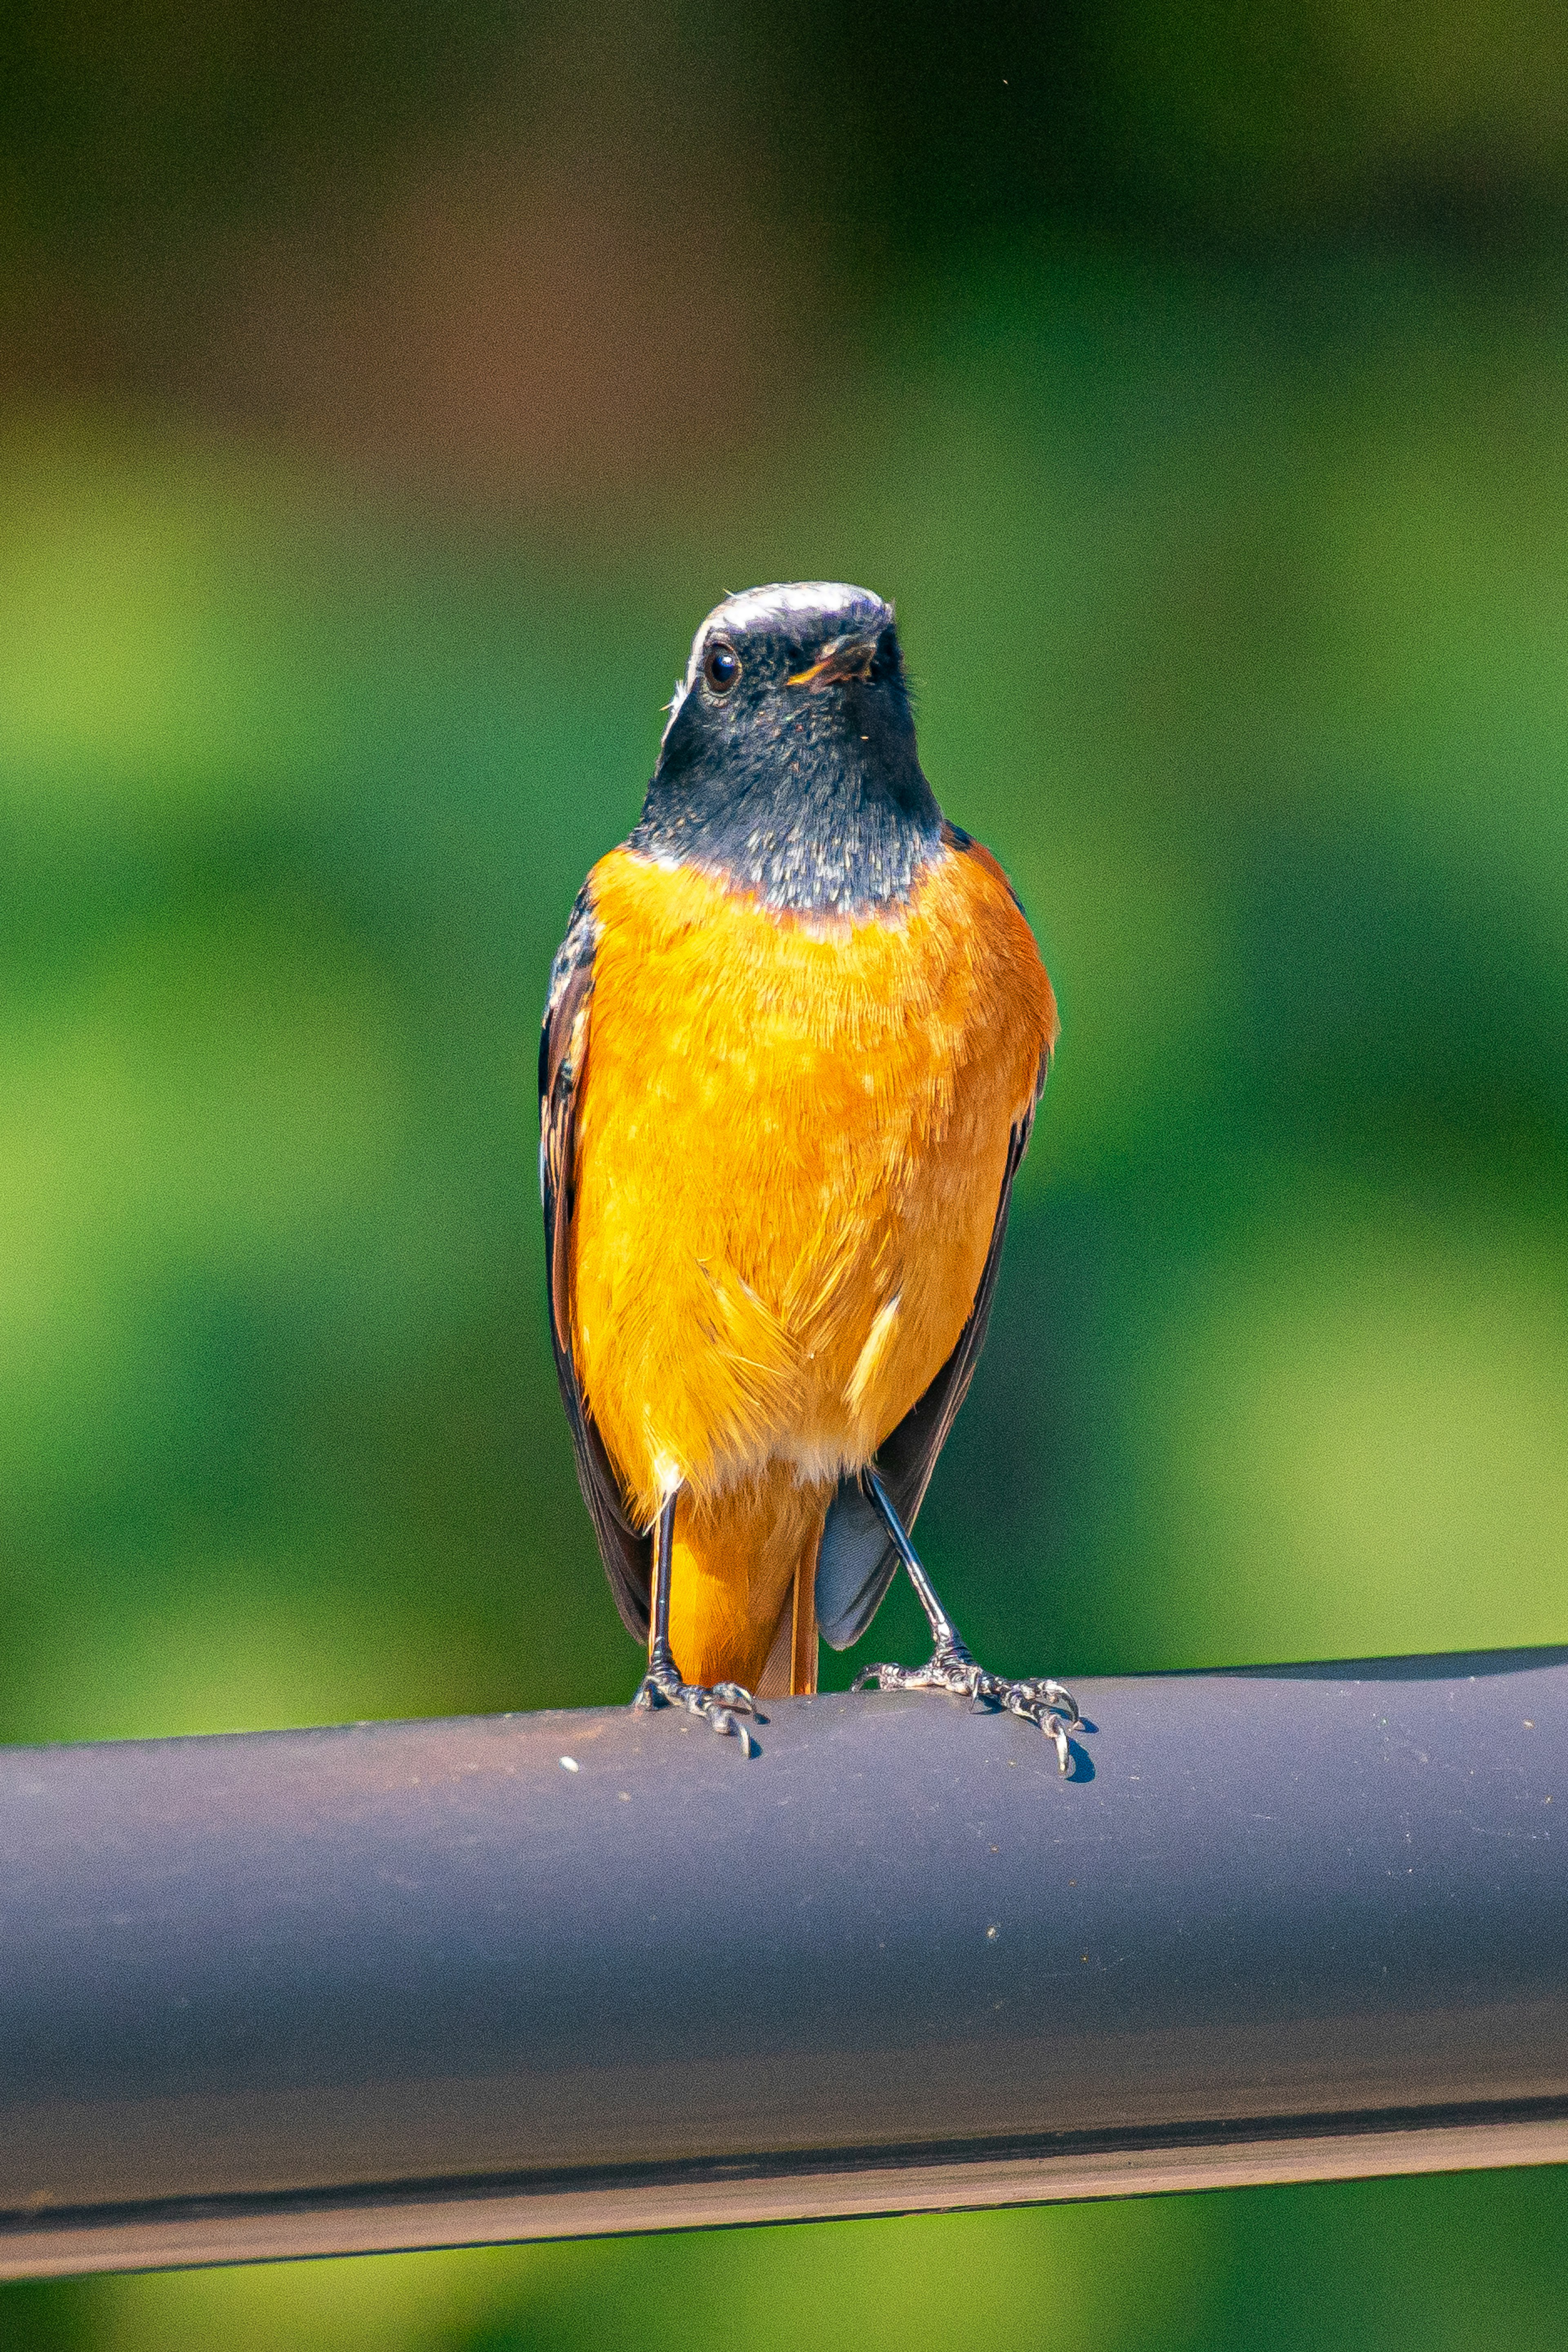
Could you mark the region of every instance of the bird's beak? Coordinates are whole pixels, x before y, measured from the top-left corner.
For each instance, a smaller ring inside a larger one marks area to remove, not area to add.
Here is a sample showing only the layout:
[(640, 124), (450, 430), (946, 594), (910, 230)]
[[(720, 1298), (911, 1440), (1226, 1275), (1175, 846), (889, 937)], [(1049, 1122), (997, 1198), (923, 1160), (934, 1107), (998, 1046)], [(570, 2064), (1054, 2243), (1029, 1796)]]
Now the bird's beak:
[(787, 678), (789, 686), (820, 688), (832, 684), (867, 678), (877, 652), (878, 636), (848, 632), (831, 641), (810, 667)]

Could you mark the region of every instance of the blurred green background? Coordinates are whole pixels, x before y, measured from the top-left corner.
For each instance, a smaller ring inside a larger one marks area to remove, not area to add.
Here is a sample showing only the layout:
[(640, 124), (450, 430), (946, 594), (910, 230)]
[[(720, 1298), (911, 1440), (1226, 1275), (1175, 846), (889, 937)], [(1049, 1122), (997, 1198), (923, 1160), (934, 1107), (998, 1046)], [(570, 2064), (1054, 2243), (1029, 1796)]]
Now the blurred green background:
[[(922, 1522), (941, 1587), (990, 1663), (1066, 1673), (1568, 1639), (1568, 16), (1526, 0), (1354, 10), (1343, 0), (1074, 0), (971, 14), (928, 0), (749, 10), (301, 0), (16, 0), (0, 31), (0, 1734), (26, 1741), (623, 1699), (636, 1678), (576, 1493), (546, 1344), (534, 1172), (536, 1025), (549, 960), (584, 869), (631, 824), (692, 627), (722, 592), (779, 576), (846, 576), (897, 597), (937, 793), (1004, 857), (1034, 918), (1062, 1000), (1064, 1038), (1022, 1184), (989, 1350)], [(1559, 2346), (1568, 2177), (1541, 2173), (0, 2290), (0, 2346), (467, 2351), (733, 2337), (746, 2346), (963, 2347), (1058, 2333), (1112, 2347)], [(913, 1658), (921, 1627), (894, 1599), (873, 1642)]]

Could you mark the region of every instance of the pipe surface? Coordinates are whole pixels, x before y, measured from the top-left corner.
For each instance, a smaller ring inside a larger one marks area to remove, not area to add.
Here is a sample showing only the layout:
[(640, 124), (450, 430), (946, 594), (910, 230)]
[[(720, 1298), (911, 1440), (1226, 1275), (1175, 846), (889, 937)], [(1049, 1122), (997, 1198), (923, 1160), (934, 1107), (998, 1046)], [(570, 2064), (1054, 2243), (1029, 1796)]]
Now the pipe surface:
[(0, 2274), (16, 2275), (955, 2206), (1568, 2158), (1568, 1650), (1087, 1682), (1070, 1779), (1034, 1729), (934, 1696), (873, 1694), (769, 1703), (755, 1759), (684, 1714), (607, 1710), (0, 1752)]

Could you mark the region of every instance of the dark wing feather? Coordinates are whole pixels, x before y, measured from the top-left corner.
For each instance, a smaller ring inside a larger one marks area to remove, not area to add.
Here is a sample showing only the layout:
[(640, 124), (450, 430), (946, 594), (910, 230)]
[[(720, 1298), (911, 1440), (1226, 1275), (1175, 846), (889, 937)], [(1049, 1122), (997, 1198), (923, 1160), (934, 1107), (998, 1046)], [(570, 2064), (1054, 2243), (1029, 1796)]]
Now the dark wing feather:
[(558, 1378), (571, 1433), (579, 1482), (591, 1517), (602, 1561), (622, 1619), (635, 1638), (644, 1642), (648, 1633), (652, 1563), (652, 1538), (635, 1528), (598, 1428), (582, 1400), (570, 1351), (569, 1240), (574, 1201), (574, 1151), (577, 1101), (585, 1068), (598, 928), (586, 888), (576, 902), (564, 942), (552, 967), (539, 1049), (540, 1171), (551, 1338)]
[[(879, 1448), (874, 1465), (905, 1529), (913, 1526), (948, 1433), (971, 1381), (984, 1343), (1005, 1237), (1014, 1179), (1027, 1150), (1034, 1115), (1033, 1104), (1012, 1129), (993, 1230), (973, 1306), (953, 1351), (923, 1395)], [(830, 1507), (819, 1552), (815, 1591), (818, 1630), (832, 1648), (847, 1649), (864, 1633), (885, 1594), (898, 1561), (880, 1518), (854, 1476), (844, 1477)], [(1047, 1066), (1042, 1059), (1035, 1097), (1037, 1104)]]

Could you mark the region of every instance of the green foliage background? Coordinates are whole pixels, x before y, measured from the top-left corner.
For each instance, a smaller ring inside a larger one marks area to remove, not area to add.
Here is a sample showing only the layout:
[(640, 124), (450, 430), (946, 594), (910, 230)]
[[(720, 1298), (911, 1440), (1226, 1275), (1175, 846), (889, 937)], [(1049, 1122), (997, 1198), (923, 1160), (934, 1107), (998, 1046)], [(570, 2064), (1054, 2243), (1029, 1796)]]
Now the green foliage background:
[[(624, 1699), (636, 1678), (576, 1495), (546, 1346), (534, 1182), (533, 1046), (546, 968), (583, 870), (631, 824), (691, 627), (726, 588), (795, 575), (856, 578), (897, 597), (937, 793), (1012, 871), (1059, 984), (1064, 1038), (1023, 1182), (989, 1351), (922, 1523), (944, 1592), (992, 1664), (1070, 1672), (1558, 1641), (1568, 1636), (1568, 92), (1556, 21), (1491, 0), (1427, 24), (1260, 7), (1248, 18), (1150, 4), (997, 17), (944, 79), (951, 27), (923, 6), (866, 55), (823, 10), (794, 16), (788, 42), (676, 13), (649, 110), (751, 89), (757, 214), (829, 255), (810, 309), (778, 331), (806, 394), (612, 481), (436, 493), (204, 401), (131, 333), (96, 371), (68, 337), (8, 383), (0, 465), (0, 1732), (14, 1740), (101, 1738)], [(945, 2347), (1071, 2333), (1104, 2348), (1560, 2343), (1568, 2182), (1552, 2172), (433, 2257), (0, 2291), (0, 2346), (407, 2347), (413, 2352), (702, 2340)], [(266, 171), (319, 176), (329, 151), (373, 189), (396, 141), (433, 137), (498, 89), (526, 126), (554, 119), (570, 68), (516, 90), (537, 19), (458, 8), (427, 58), (412, 17), (340, 15), (323, 62), (287, 11), (184, 16), (16, 16), (0, 257), (16, 315), (184, 316), (193, 229), (285, 205)], [(988, 142), (987, 107), (1011, 58), (1035, 111)], [(893, 1601), (875, 1640), (913, 1656), (919, 1625)], [(105, 292), (126, 253), (139, 257), (129, 313)], [(717, 227), (693, 268), (745, 268)]]

